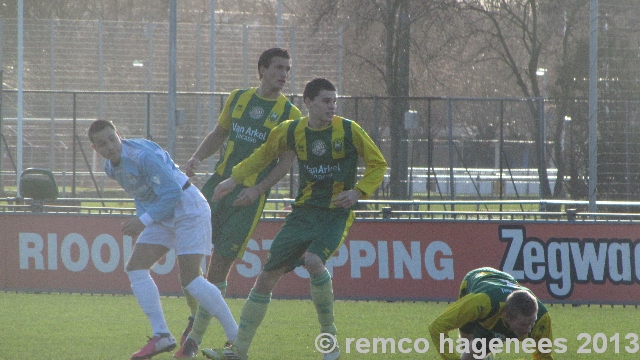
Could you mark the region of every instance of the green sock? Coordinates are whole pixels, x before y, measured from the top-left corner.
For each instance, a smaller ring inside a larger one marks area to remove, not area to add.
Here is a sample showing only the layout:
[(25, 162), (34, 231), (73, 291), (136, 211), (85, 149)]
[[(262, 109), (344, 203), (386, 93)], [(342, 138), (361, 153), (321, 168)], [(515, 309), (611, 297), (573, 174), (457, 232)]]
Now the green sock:
[(191, 316), (195, 316), (199, 304), (198, 302), (190, 293), (183, 288), (182, 289), (186, 299), (186, 301), (190, 309), (191, 315)]
[(201, 344), (205, 333), (212, 318), (212, 317), (202, 306), (198, 306), (196, 313), (195, 318), (192, 329), (188, 337), (193, 340), (199, 345)]
[[(205, 333), (211, 321), (212, 317), (205, 309), (198, 305), (192, 330), (189, 336), (194, 341), (199, 345), (201, 344)], [(221, 292), (224, 298), (226, 292), (227, 282), (223, 280), (223, 282), (214, 284)]]
[[(191, 316), (195, 316), (199, 304), (198, 302), (188, 291), (187, 292), (183, 286), (182, 289), (184, 296), (185, 294), (186, 301), (190, 309), (191, 315)], [(181, 284), (182, 282), (181, 275), (179, 272), (178, 276), (180, 280)], [(200, 268), (200, 275), (202, 275), (202, 271)]]
[(223, 298), (226, 296), (227, 282), (228, 281), (225, 281), (221, 282), (212, 284), (214, 285), (219, 289), (221, 293)]
[(310, 283), (312, 300), (315, 306), (322, 333), (330, 333), (335, 335), (337, 331), (334, 322), (334, 314), (333, 310), (334, 298), (332, 287), (332, 279), (327, 269), (320, 275), (311, 277)]
[(271, 299), (271, 294), (265, 295), (256, 293), (252, 290), (250, 294), (243, 306), (242, 312), (240, 317), (239, 328), (237, 339), (234, 344), (240, 356), (247, 356), (251, 343), (259, 326), (264, 318), (266, 314), (269, 303)]

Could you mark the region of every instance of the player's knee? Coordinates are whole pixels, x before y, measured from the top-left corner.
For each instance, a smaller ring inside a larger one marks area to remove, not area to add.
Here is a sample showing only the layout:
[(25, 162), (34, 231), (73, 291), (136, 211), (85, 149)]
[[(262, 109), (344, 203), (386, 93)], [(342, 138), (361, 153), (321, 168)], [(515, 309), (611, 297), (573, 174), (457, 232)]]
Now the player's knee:
[(325, 269), (325, 265), (321, 258), (317, 255), (312, 253), (305, 253), (305, 266), (308, 272), (312, 275), (319, 275), (323, 273)]
[(150, 271), (151, 270), (141, 270), (138, 269), (134, 270), (127, 270), (126, 273), (129, 279), (131, 284), (133, 285), (145, 282), (146, 281), (151, 278)]
[(280, 270), (266, 271), (262, 270), (257, 279), (253, 290), (261, 294), (267, 294), (271, 293), (273, 289), (283, 274), (284, 273)]

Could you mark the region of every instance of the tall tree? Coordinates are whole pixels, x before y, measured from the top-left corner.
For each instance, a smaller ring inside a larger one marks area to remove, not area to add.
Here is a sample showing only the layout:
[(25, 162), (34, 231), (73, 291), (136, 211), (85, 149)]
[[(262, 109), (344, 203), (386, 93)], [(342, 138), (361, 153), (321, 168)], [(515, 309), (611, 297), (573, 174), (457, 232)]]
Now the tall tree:
[[(476, 47), (473, 56), (479, 60), (489, 55), (504, 65), (509, 71), (521, 93), (526, 98), (541, 98), (542, 94), (538, 73), (540, 60), (543, 53), (545, 42), (550, 39), (552, 29), (545, 27), (539, 16), (543, 12), (552, 10), (543, 8), (556, 1), (547, 1), (543, 6), (536, 0), (460, 0), (459, 5), (467, 22), (467, 28), (479, 41), (480, 46)], [(538, 150), (545, 147), (543, 134), (544, 130), (540, 125), (540, 118), (542, 101), (529, 101), (528, 106), (532, 121), (528, 129), (532, 136)], [(548, 175), (546, 158), (543, 151), (537, 151), (537, 164), (541, 198), (551, 198), (551, 190)]]
[[(416, 0), (326, 0), (310, 2), (308, 13), (313, 25), (322, 26), (331, 25), (343, 27), (345, 36), (344, 47), (345, 55), (359, 72), (350, 78), (353, 90), (367, 93), (379, 94), (382, 90), (389, 97), (393, 97), (388, 106), (388, 124), (391, 142), (390, 157), (390, 196), (397, 199), (406, 199), (408, 194), (408, 153), (407, 132), (404, 127), (404, 114), (409, 108), (409, 102), (407, 98), (415, 87), (412, 74), (413, 65), (411, 59), (415, 56), (425, 62), (433, 58), (424, 39), (428, 38), (427, 33), (434, 28), (430, 26), (430, 20), (436, 17), (435, 11), (447, 0), (420, 1)], [(415, 41), (417, 37), (423, 41)]]

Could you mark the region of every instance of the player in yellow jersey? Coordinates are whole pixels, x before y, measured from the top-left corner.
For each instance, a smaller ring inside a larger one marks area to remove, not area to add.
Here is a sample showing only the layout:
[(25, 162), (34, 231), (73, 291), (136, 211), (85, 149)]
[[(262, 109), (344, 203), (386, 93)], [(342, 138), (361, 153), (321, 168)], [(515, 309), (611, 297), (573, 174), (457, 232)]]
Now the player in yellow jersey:
[[(551, 347), (553, 342), (550, 316), (546, 308), (533, 294), (529, 289), (520, 285), (513, 276), (493, 268), (485, 267), (470, 271), (462, 281), (458, 300), (451, 305), (428, 326), (434, 348), (440, 353), (442, 358), (448, 360), (464, 360), (479, 359), (483, 356), (492, 356), (487, 349), (491, 340), (504, 344), (506, 339), (519, 339), (532, 338), (536, 344), (536, 350), (533, 354), (533, 360), (553, 360)], [(480, 351), (473, 351), (473, 347), (467, 347), (467, 351), (460, 356), (455, 352), (458, 343), (449, 338), (448, 332), (459, 328), (461, 340), (465, 338), (470, 345), (477, 338), (475, 349)], [(478, 344), (485, 345), (481, 350)], [(511, 351), (516, 352), (512, 345)]]
[[(207, 279), (219, 288), (224, 297), (227, 285), (227, 277), (231, 267), (236, 258), (242, 258), (246, 246), (259, 220), (271, 187), (288, 172), (294, 160), (293, 152), (283, 153), (279, 160), (275, 159), (267, 164), (263, 170), (244, 180), (232, 195), (218, 201), (211, 200), (215, 186), (230, 176), (232, 168), (265, 142), (271, 130), (283, 121), (300, 117), (302, 113), (281, 92), (286, 82), (291, 66), (290, 56), (287, 50), (280, 48), (272, 48), (263, 52), (258, 61), (259, 87), (235, 90), (230, 94), (218, 119), (218, 123), (212, 132), (208, 134), (184, 167), (185, 173), (189, 176), (193, 176), (201, 161), (211, 156), (227, 141), (225, 152), (216, 165), (215, 172), (201, 190), (209, 202), (211, 208), (212, 236), (214, 247), (207, 275)], [(196, 309), (197, 302), (187, 296), (187, 300), (192, 310), (192, 315), (181, 341), (181, 347), (174, 357), (179, 358), (190, 358), (195, 357), (211, 318), (209, 314), (201, 308)]]
[[(337, 99), (336, 87), (328, 80), (320, 78), (309, 81), (302, 95), (310, 116), (284, 122), (272, 130), (266, 143), (256, 150), (251, 156), (234, 167), (230, 178), (219, 184), (214, 193), (214, 199), (222, 197), (284, 152), (294, 150), (298, 161), (300, 185), (291, 213), (287, 217), (283, 226), (274, 239), (266, 262), (241, 312), (238, 337), (232, 346), (222, 349), (204, 349), (203, 354), (212, 359), (246, 359), (255, 333), (266, 313), (273, 289), (283, 275), (303, 264), (309, 272), (311, 297), (315, 306), (321, 334), (331, 334), (326, 340), (333, 341), (337, 332), (334, 322), (332, 278), (325, 266), (326, 262), (340, 246), (354, 220), (353, 208), (359, 200), (370, 196), (381, 183), (387, 168), (387, 164), (379, 149), (361, 127), (353, 121), (334, 115)], [(331, 352), (324, 354), (324, 360), (334, 360), (340, 357), (339, 346), (334, 342)], [(357, 162), (359, 158), (363, 159), (365, 170), (361, 179), (356, 179)]]

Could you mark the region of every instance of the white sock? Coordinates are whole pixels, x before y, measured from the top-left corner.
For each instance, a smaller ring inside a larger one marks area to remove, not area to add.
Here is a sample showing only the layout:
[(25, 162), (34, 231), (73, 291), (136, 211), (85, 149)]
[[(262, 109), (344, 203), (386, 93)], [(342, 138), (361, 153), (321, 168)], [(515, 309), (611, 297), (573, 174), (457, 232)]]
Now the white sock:
[(227, 340), (235, 341), (237, 336), (238, 327), (219, 289), (201, 276), (198, 276), (189, 284), (185, 288), (193, 297), (197, 299), (200, 305), (210, 314), (218, 319), (224, 330), (227, 338)]
[(151, 278), (149, 270), (136, 270), (127, 272), (127, 274), (130, 280), (133, 293), (143, 311), (149, 319), (151, 326), (153, 335), (156, 335), (170, 332), (166, 323), (161, 304), (159, 291), (152, 277)]

